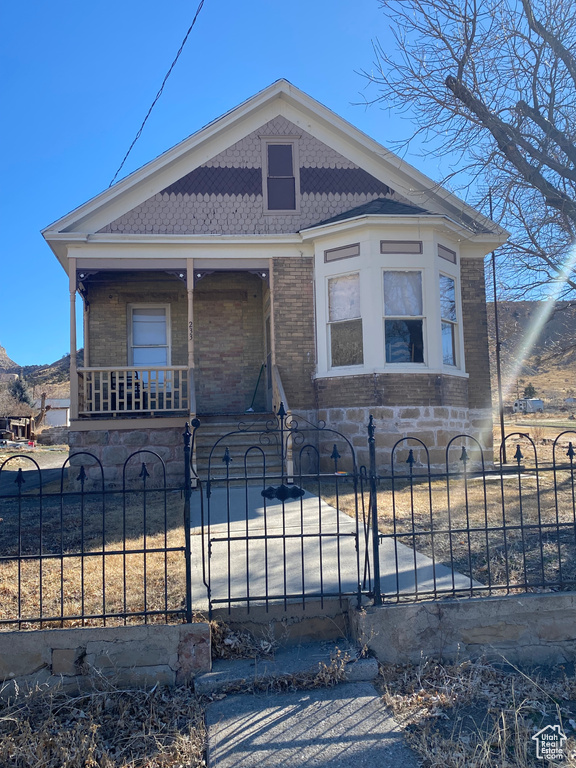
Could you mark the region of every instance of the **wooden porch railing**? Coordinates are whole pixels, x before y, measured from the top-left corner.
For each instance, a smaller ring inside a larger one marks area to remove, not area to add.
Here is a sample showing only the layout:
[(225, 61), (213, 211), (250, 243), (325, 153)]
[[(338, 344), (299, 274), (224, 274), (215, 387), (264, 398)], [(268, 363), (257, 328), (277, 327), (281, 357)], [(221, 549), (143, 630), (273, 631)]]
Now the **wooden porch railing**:
[(189, 405), (188, 366), (150, 367), (112, 367), (108, 368), (88, 367), (78, 369), (79, 415), (130, 413), (158, 413), (170, 411), (188, 411)]

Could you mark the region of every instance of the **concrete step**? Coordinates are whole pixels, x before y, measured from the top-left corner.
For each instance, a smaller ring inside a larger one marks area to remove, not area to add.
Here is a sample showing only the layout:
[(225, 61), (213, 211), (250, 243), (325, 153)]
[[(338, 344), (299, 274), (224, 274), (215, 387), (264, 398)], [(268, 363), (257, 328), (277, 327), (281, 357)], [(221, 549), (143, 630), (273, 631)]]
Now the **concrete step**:
[(358, 648), (343, 640), (338, 642), (307, 643), (277, 651), (272, 658), (236, 659), (215, 661), (211, 672), (203, 674), (195, 679), (195, 689), (198, 694), (211, 694), (232, 689), (247, 688), (253, 685), (272, 684), (277, 681), (293, 678), (313, 677), (320, 674), (328, 681), (336, 681), (341, 676), (340, 682), (362, 682), (374, 680), (378, 674), (378, 664), (375, 658), (360, 658)]

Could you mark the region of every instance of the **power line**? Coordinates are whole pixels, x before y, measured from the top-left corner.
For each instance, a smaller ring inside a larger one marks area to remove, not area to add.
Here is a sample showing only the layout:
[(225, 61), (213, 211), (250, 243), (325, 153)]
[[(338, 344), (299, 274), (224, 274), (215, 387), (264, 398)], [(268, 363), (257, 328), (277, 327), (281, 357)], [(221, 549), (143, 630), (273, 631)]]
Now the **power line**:
[(190, 34), (195, 24), (204, 4), (205, 0), (200, 0), (199, 4), (191, 24), (186, 33), (178, 51), (164, 78), (160, 88), (157, 93), (136, 135), (124, 157), (119, 167), (109, 185), (111, 187), (118, 176), (135, 144), (140, 137), (144, 127), (154, 107), (162, 94), (167, 81), (173, 70), (182, 52)]

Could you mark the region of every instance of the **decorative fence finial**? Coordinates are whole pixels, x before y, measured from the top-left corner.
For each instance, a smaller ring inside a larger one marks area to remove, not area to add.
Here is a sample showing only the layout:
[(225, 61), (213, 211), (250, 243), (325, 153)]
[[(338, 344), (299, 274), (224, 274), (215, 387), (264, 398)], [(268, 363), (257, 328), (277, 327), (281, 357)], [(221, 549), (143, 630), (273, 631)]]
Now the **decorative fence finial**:
[(374, 420), (372, 415), (370, 415), (369, 418), (368, 430), (368, 434), (369, 440), (374, 440), (375, 433), (375, 429)]
[(76, 481), (80, 481), (83, 491), (85, 481), (87, 478), (87, 474), (85, 470), (84, 465), (81, 465), (79, 473), (76, 479)]

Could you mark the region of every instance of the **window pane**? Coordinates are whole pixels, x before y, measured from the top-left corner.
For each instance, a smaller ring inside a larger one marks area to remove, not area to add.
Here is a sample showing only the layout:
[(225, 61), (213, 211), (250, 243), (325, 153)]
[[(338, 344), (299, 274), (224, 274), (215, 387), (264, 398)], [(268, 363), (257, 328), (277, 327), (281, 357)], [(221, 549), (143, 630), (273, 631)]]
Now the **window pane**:
[(443, 363), (447, 365), (455, 365), (455, 342), (454, 335), (455, 326), (449, 323), (442, 322), (442, 343)]
[(332, 324), (330, 327), (331, 341), (331, 361), (332, 367), (355, 365), (361, 365), (363, 361), (362, 328), (362, 320), (360, 319)]
[(457, 263), (456, 253), (452, 250), (444, 246), (439, 244), (438, 247), (438, 255), (442, 258), (453, 263)]
[(132, 318), (133, 340), (133, 344), (138, 346), (153, 345), (167, 345), (166, 326), (166, 310), (163, 308), (143, 308), (133, 310)]
[(324, 251), (324, 258), (325, 262), (329, 262), (341, 259), (354, 257), (360, 255), (360, 244), (354, 244)]
[(385, 320), (385, 335), (386, 363), (398, 363), (407, 362), (420, 363), (424, 362), (423, 349), (423, 320)]
[(405, 253), (413, 253), (418, 254), (422, 253), (422, 241), (396, 241), (382, 240), (380, 243), (380, 253), (385, 254), (390, 253), (394, 254)]
[(268, 176), (293, 176), (292, 145), (276, 145), (270, 144), (268, 147)]
[(167, 347), (138, 347), (133, 349), (133, 364), (136, 366), (148, 366), (152, 367), (157, 366), (168, 366), (167, 355)]
[(353, 319), (361, 317), (360, 306), (360, 298), (359, 275), (357, 274), (348, 275), (329, 279), (328, 283), (329, 293), (329, 318), (330, 322)]
[(268, 186), (268, 210), (295, 210), (295, 179), (293, 178), (268, 178), (267, 182)]
[(440, 275), (440, 290), (441, 312), (441, 317), (447, 320), (456, 321), (455, 281), (453, 279), (443, 275)]
[(385, 316), (418, 316), (423, 314), (422, 305), (422, 278), (420, 272), (399, 272), (385, 271), (384, 276), (384, 290)]

